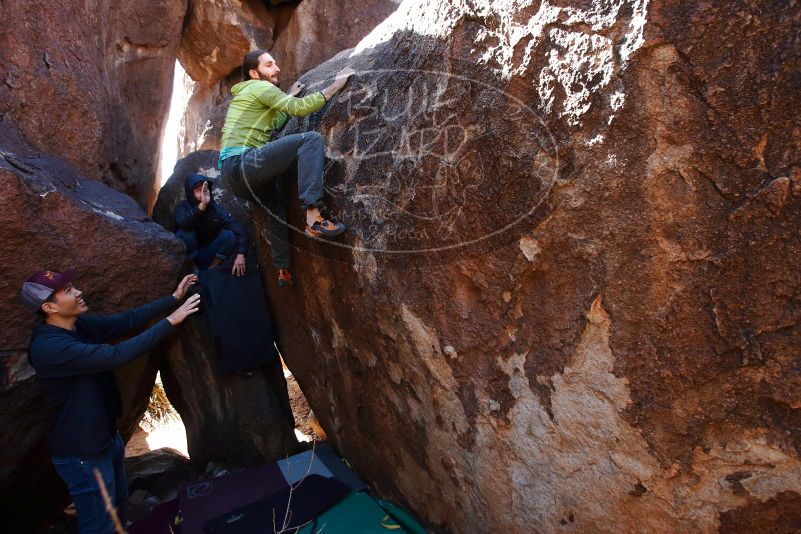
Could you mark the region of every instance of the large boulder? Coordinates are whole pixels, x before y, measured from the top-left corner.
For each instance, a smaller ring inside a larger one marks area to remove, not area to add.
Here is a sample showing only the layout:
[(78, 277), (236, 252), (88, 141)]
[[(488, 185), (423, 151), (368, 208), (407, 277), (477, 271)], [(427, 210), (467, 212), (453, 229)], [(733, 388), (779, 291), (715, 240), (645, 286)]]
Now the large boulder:
[[(325, 244), (303, 238), (301, 215), (290, 199), (297, 285), (289, 291), (267, 280), (284, 356), (332, 441), (378, 491), (403, 501), (436, 528), (457, 532), (654, 531), (713, 531), (723, 524), (760, 522), (767, 531), (791, 523), (801, 492), (801, 340), (798, 255), (801, 250), (801, 168), (798, 163), (801, 93), (798, 29), (801, 12), (786, 3), (689, 4), (671, 1), (463, 3), (408, 1), (351, 52), (341, 55), (305, 76), (310, 91), (326, 85), (340, 67), (350, 63), (357, 71), (346, 91), (315, 116), (290, 122), (284, 133), (316, 128), (326, 138), (328, 204), (351, 227), (341, 240)], [(264, 234), (265, 213), (254, 209), (257, 235)]]
[[(55, 502), (65, 503), (66, 491), (51, 466), (45, 441), (49, 412), (38, 387), (35, 372), (27, 362), (27, 343), (37, 316), (24, 308), (18, 296), (20, 286), (33, 272), (47, 268), (59, 270), (75, 266), (78, 271), (76, 286), (83, 290), (92, 313), (108, 313), (131, 307), (170, 293), (173, 289), (184, 252), (182, 243), (149, 219), (132, 199), (97, 182), (85, 179), (63, 160), (41, 154), (27, 147), (7, 119), (0, 123), (0, 197), (4, 201), (0, 214), (0, 253), (5, 259), (0, 265), (0, 314), (4, 326), (0, 335), (0, 396), (2, 400), (0, 416), (3, 431), (0, 436), (0, 498), (4, 523), (12, 531), (27, 531)], [(125, 411), (119, 423), (121, 434), (129, 437), (146, 408), (158, 366), (158, 353), (151, 353), (120, 369), (117, 374)]]
[(243, 56), (252, 49), (266, 48), (272, 44), (273, 19), (262, 0), (194, 0), (190, 5), (184, 24), (178, 56), (183, 67), (190, 77), (204, 86), (214, 85), (242, 63)]
[(78, 0), (63, 2), (11, 2), (4, 5), (3, 30), (0, 35), (0, 115), (9, 114), (17, 123), (26, 140), (39, 152), (61, 156), (82, 175), (97, 180), (128, 194), (147, 210), (155, 199), (158, 157), (163, 127), (169, 106), (175, 59), (187, 0), (147, 0), (143, 2), (120, 3), (106, 0), (90, 5)]
[[(279, 358), (249, 374), (219, 374), (215, 371), (217, 358), (213, 339), (206, 315), (198, 314), (189, 318), (181, 332), (164, 343), (165, 360), (161, 372), (166, 393), (179, 413), (186, 427), (188, 451), (193, 462), (203, 465), (209, 461), (235, 466), (260, 465), (293, 454), (297, 444), (286, 382)], [(212, 179), (214, 197), (252, 234), (248, 204), (235, 197), (220, 184), (216, 164), (218, 153), (214, 151), (200, 151), (178, 161), (171, 177), (161, 190), (152, 217), (169, 230), (174, 231), (173, 213), (175, 208), (185, 197), (183, 183), (187, 175), (200, 172)]]

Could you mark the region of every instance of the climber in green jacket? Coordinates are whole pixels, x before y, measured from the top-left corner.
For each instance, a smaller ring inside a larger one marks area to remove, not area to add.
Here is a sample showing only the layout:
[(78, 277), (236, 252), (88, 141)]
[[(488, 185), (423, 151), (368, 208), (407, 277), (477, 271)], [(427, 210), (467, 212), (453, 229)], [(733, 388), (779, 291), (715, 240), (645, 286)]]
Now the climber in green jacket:
[(289, 270), (290, 256), (285, 208), (282, 201), (278, 179), (297, 159), (298, 192), (306, 218), (305, 233), (316, 238), (329, 238), (342, 234), (346, 229), (346, 225), (324, 218), (319, 210), (323, 207), (323, 169), (324, 157), (322, 136), (316, 131), (287, 135), (272, 141), (273, 133), (284, 125), (290, 116), (304, 116), (322, 109), (327, 101), (346, 84), (353, 71), (349, 68), (341, 69), (333, 83), (321, 91), (315, 92), (301, 98), (296, 98), (304, 86), (298, 81), (286, 94), (277, 87), (280, 70), (272, 56), (267, 51), (257, 50), (246, 54), (242, 67), (243, 81), (231, 87), (233, 98), (229, 106), (222, 132), (221, 149), (218, 165), (230, 190), (239, 197), (264, 203), (273, 219), (270, 224), (273, 263), (278, 270), (278, 284), (283, 286), (295, 283)]

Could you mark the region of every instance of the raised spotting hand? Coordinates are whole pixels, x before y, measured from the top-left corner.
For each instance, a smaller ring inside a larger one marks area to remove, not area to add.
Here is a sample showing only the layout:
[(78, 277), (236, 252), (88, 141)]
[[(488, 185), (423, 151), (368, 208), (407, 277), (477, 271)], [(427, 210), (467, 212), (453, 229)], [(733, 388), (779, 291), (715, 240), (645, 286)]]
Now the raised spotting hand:
[(169, 315), (166, 319), (174, 326), (176, 326), (185, 320), (190, 315), (198, 311), (198, 309), (200, 302), (200, 294), (194, 294), (188, 298), (185, 302)]
[(180, 302), (184, 297), (187, 291), (193, 284), (197, 282), (197, 275), (193, 274), (189, 274), (184, 277), (178, 285), (176, 289), (173, 293), (175, 299)]

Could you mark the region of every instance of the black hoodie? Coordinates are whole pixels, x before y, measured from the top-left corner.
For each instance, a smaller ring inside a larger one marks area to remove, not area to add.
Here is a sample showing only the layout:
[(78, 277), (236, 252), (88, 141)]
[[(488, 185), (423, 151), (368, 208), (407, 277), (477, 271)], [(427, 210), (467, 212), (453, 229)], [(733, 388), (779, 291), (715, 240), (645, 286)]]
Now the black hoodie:
[(174, 308), (177, 302), (174, 296), (169, 295), (142, 306), (108, 316), (83, 315), (77, 318), (74, 331), (43, 323), (34, 328), (28, 350), (28, 360), (37, 372), (39, 382), (45, 397), (54, 410), (48, 434), (51, 456), (91, 455), (106, 448), (117, 431), (116, 420), (122, 413), (122, 404), (113, 371), (155, 347), (173, 328), (168, 320), (162, 319), (138, 335), (115, 345), (105, 344), (110, 339), (117, 338), (129, 331), (139, 328), (154, 316)]
[(185, 188), (186, 200), (180, 203), (175, 210), (174, 219), (177, 227), (186, 230), (194, 230), (199, 247), (203, 247), (214, 240), (222, 229), (229, 229), (235, 234), (237, 241), (237, 253), (247, 254), (248, 245), (246, 235), (243, 229), (226, 209), (216, 203), (212, 194), (210, 202), (205, 210), (200, 210), (193, 193), (194, 187), (203, 181), (208, 181), (208, 186), (211, 194), (213, 185), (209, 178), (200, 174), (191, 174), (185, 178)]

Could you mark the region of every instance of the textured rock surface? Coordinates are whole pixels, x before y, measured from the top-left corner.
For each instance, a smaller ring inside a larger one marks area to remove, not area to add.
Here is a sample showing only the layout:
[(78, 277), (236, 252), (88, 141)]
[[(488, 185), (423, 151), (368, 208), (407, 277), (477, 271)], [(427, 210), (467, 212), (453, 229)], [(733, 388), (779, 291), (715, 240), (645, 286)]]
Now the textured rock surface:
[(154, 507), (171, 500), (177, 498), (179, 489), (182, 485), (196, 481), (202, 473), (203, 466), (194, 465), (178, 451), (170, 448), (161, 448), (146, 452), (140, 455), (126, 458), (125, 463), (126, 474), (129, 484), (129, 496), (125, 513), (126, 521), (134, 522), (149, 513)]
[[(161, 370), (165, 391), (186, 425), (189, 454), (194, 463), (201, 464), (211, 461), (237, 466), (262, 464), (292, 454), (297, 443), (293, 430), (294, 426), (285, 379), (278, 359), (249, 376), (237, 374), (219, 375), (215, 372), (216, 354), (205, 316), (197, 315), (188, 320), (183, 330), (164, 344), (166, 361)], [(217, 181), (216, 161), (218, 153), (213, 151), (195, 152), (177, 163), (173, 175), (162, 189), (154, 209), (153, 219), (174, 231), (173, 214), (175, 206), (185, 198), (183, 184), (185, 176), (197, 171), (215, 179), (214, 196), (239, 220), (246, 223), (249, 219), (248, 206), (225, 191)]]
[(756, 502), (744, 507), (729, 511), (722, 515), (719, 532), (726, 534), (743, 533), (776, 533), (789, 534), (801, 531), (801, 496), (793, 492), (780, 492), (777, 496), (764, 502)]
[(61, 2), (8, 2), (4, 4), (4, 22), (0, 37), (0, 115), (11, 114), (27, 141), (37, 150), (62, 157), (86, 177), (99, 180), (134, 197), (145, 208), (155, 200), (157, 165), (162, 130), (169, 104), (175, 56), (187, 0), (147, 0), (143, 2), (125, 3), (106, 1), (89, 4), (77, 1)]
[[(404, 501), (435, 528), (457, 532), (715, 531), (738, 522), (779, 529), (795, 520), (792, 510), (801, 493), (801, 392), (799, 271), (795, 260), (801, 249), (801, 126), (798, 116), (801, 83), (798, 3), (699, 5), (631, 0), (478, 4), (409, 1), (357, 47), (355, 55), (326, 63), (304, 79), (314, 91), (347, 62), (359, 72), (343, 95), (311, 120), (291, 122), (286, 131), (315, 127), (326, 137), (330, 205), (352, 227), (343, 240), (325, 246), (294, 234), (297, 285), (290, 292), (267, 280), (287, 361), (331, 439), (378, 490)], [(254, 210), (261, 235), (265, 214)]]
[[(270, 50), (281, 69), (281, 85), (285, 90), (304, 72), (316, 66), (343, 50), (352, 47), (398, 7), (395, 0), (371, 0), (361, 3), (356, 10), (350, 4), (312, 0), (270, 7), (270, 16), (274, 26), (257, 31), (252, 30), (254, 9), (246, 2), (240, 8), (235, 0), (227, 4), (203, 3), (201, 8), (205, 18), (213, 20), (224, 19), (226, 31), (219, 33), (209, 32), (206, 24), (198, 25), (199, 31), (184, 31), (180, 58), (183, 66), (197, 82), (183, 116), (181, 155), (185, 156), (195, 151), (219, 149), (220, 138), (232, 86), (242, 80), (238, 67), (247, 50), (257, 48)], [(219, 60), (208, 68), (213, 71), (206, 76), (202, 71), (204, 50), (226, 49), (226, 53), (216, 52), (215, 58), (225, 55), (226, 61)], [(235, 54), (236, 43), (250, 39), (250, 47), (241, 46)], [(240, 37), (227, 39), (223, 36), (232, 32)]]
[(287, 87), (307, 71), (319, 65), (339, 52), (354, 46), (398, 7), (399, 0), (368, 0), (361, 2), (356, 6), (348, 2), (334, 2), (323, 0), (304, 0), (295, 6), (281, 6), (276, 11), (277, 32), (274, 44), (270, 49), (271, 54), (275, 57), (281, 69), (282, 86)]
[[(110, 313), (172, 292), (183, 254), (183, 244), (150, 220), (130, 198), (93, 181), (85, 179), (61, 160), (28, 149), (6, 119), (0, 123), (0, 196), (0, 246), (2, 250), (0, 313), (4, 326), (0, 335), (0, 366), (2, 370), (0, 422), (4, 431), (0, 435), (0, 495), (5, 527), (11, 525), (25, 532), (31, 526), (24, 521), (39, 518), (55, 500), (64, 500), (66, 492), (52, 469), (44, 440), (48, 413), (32, 368), (27, 363), (27, 342), (36, 317), (24, 308), (18, 298), (19, 286), (34, 271), (46, 268), (63, 269), (74, 265), (79, 270), (76, 286), (84, 290), (87, 302), (94, 313)], [(128, 437), (144, 411), (155, 379), (157, 364), (155, 354), (137, 360), (119, 371), (118, 376), (125, 412), (120, 423), (120, 431)]]
[(268, 47), (272, 42), (273, 19), (262, 0), (196, 0), (191, 3), (184, 24), (178, 57), (187, 73), (195, 80), (206, 86), (215, 84), (241, 64), (242, 57), (251, 49)]
[(230, 88), (241, 80), (241, 75), (237, 69), (230, 76), (211, 86), (205, 86), (199, 82), (192, 85), (191, 94), (182, 117), (182, 125), (179, 143), (180, 157), (185, 157), (193, 152), (219, 149), (222, 131), (231, 95)]

